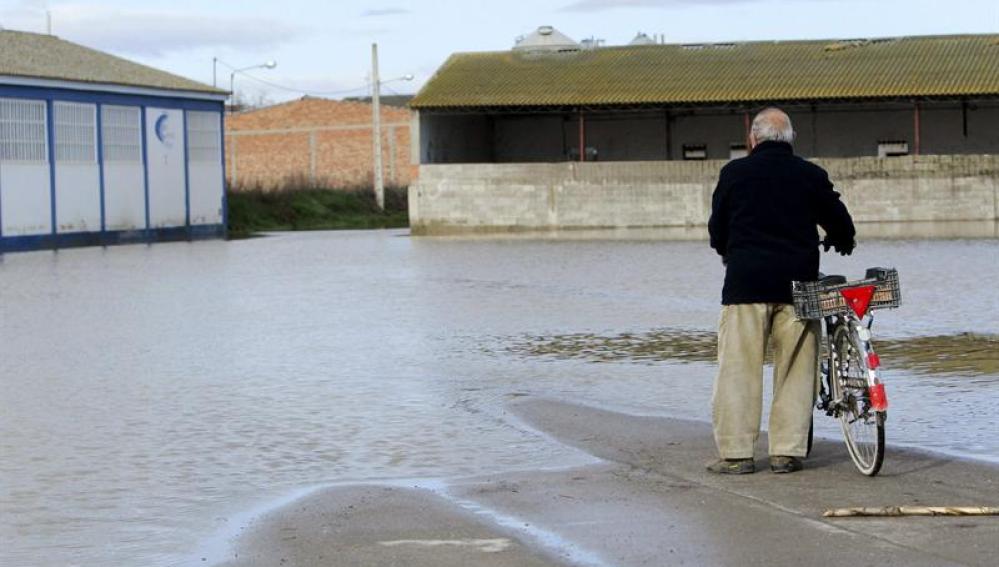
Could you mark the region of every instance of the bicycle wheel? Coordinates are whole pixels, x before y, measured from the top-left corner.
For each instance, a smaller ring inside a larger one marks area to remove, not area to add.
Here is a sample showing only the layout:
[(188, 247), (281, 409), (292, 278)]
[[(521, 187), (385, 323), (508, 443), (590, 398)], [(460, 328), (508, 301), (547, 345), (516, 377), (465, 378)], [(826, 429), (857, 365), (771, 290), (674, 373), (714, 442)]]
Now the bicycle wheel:
[(842, 324), (835, 328), (832, 344), (831, 382), (833, 402), (837, 404), (838, 414), (850, 456), (860, 472), (868, 476), (876, 476), (882, 465), (885, 451), (884, 412), (872, 411), (867, 384), (868, 366), (866, 356), (855, 327), (849, 324)]

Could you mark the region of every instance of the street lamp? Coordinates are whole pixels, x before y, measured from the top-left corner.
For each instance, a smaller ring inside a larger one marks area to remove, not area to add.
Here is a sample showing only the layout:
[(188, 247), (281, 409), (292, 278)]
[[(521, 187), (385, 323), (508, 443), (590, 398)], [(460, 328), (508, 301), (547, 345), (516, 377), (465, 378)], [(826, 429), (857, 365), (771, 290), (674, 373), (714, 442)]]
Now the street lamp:
[(377, 44), (373, 42), (372, 47), (372, 110), (373, 114), (372, 119), (373, 152), (374, 170), (374, 191), (378, 208), (384, 211), (384, 184), (382, 166), (380, 111), (380, 86), (385, 83), (401, 80), (410, 81), (415, 77), (410, 74), (384, 81), (379, 80)]
[(231, 100), (230, 107), (234, 106), (235, 102), (234, 79), (236, 74), (239, 73), (254, 69), (262, 68), (271, 69), (275, 68), (277, 64), (276, 61), (271, 60), (264, 63), (249, 66), (232, 70), (230, 74), (230, 92)]

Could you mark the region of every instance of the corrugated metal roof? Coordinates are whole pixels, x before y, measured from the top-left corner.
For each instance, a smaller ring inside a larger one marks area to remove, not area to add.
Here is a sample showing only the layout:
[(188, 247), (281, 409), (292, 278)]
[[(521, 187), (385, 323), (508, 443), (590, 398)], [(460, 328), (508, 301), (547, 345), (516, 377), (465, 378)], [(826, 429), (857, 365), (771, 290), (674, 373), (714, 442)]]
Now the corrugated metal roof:
[(999, 35), (959, 35), (860, 40), (810, 40), (691, 45), (658, 45), (611, 47), (560, 54), (528, 55), (512, 52), (459, 53), (451, 56), (409, 104), (418, 109), (473, 107), (515, 107), (668, 104), (697, 104), (810, 100), (999, 95)]
[(195, 81), (130, 61), (49, 35), (7, 30), (0, 30), (0, 75), (148, 88), (216, 94), (222, 95), (227, 92)]

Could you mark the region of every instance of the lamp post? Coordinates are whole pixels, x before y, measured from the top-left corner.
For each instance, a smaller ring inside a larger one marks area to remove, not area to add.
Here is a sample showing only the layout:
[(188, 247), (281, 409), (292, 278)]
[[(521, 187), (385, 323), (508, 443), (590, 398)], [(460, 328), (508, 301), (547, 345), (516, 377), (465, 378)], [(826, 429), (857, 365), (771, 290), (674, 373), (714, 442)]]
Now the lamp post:
[(230, 98), (231, 96), (230, 109), (234, 106), (236, 101), (235, 99), (234, 82), (235, 74), (254, 69), (262, 68), (271, 69), (275, 68), (277, 64), (276, 61), (271, 60), (264, 63), (249, 66), (232, 70), (230, 74)]
[(410, 74), (384, 81), (379, 79), (377, 44), (372, 43), (372, 70), (371, 74), (372, 88), (372, 128), (374, 169), (373, 174), (373, 186), (377, 205), (380, 210), (384, 210), (384, 183), (382, 167), (381, 136), (380, 111), (380, 86), (385, 83), (400, 80), (410, 81), (415, 77)]

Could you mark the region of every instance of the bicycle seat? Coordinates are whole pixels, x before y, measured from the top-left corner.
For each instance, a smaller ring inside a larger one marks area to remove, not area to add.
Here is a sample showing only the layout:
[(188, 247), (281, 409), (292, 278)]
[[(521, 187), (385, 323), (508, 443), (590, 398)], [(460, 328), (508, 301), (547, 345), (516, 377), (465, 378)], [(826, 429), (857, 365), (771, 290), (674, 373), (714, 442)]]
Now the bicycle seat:
[(842, 284), (847, 282), (847, 278), (842, 275), (827, 275), (820, 273), (819, 276), (819, 282), (824, 285), (831, 285)]
[(872, 279), (883, 280), (887, 278), (889, 273), (891, 270), (889, 268), (877, 267), (867, 268), (865, 275), (865, 279)]

